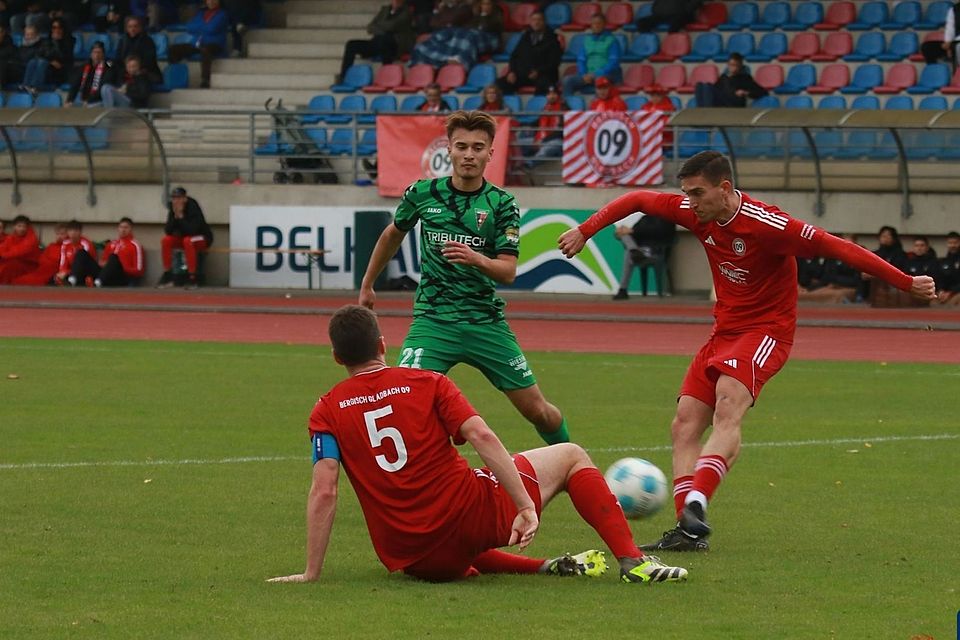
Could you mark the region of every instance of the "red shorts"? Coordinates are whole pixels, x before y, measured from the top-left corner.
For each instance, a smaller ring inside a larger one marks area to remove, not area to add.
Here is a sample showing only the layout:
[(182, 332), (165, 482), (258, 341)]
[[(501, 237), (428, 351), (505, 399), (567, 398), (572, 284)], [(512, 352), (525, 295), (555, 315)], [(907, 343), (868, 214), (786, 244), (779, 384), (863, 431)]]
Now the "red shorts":
[[(465, 510), (461, 521), (445, 542), (427, 556), (404, 568), (404, 573), (421, 579), (438, 582), (454, 580), (478, 574), (472, 566), (474, 560), (480, 553), (507, 545), (510, 537), (512, 524), (517, 512), (512, 499), (499, 483), (495, 481), (489, 469), (475, 469), (479, 483), (483, 483), (484, 489), (479, 503)], [(517, 454), (513, 459), (527, 492), (533, 500), (538, 517), (542, 509), (539, 483), (532, 465), (524, 456)]]
[(748, 390), (755, 401), (764, 385), (781, 369), (788, 359), (792, 344), (774, 339), (761, 332), (755, 332), (728, 336), (714, 335), (697, 354), (689, 367), (680, 389), (680, 395), (689, 395), (715, 408), (716, 402), (716, 383), (720, 375), (727, 375), (740, 381)]

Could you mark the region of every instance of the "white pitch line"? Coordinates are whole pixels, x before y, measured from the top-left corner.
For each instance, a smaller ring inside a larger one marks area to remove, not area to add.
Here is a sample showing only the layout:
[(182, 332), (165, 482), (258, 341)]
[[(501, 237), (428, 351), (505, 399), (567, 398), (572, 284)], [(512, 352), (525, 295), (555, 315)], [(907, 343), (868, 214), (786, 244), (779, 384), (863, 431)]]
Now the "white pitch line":
[[(59, 463), (42, 463), (0, 464), (0, 470), (59, 469), (98, 467), (173, 466), (238, 464), (256, 462), (282, 462), (307, 460), (309, 456), (271, 456), (239, 457), (215, 459), (147, 460), (138, 461), (132, 460)], [(960, 434), (937, 434), (935, 435), (900, 436), (871, 436), (852, 438), (743, 443), (742, 447), (759, 448), (776, 448), (837, 445), (857, 443), (875, 443), (921, 441), (939, 441), (960, 439)], [(671, 450), (669, 444), (649, 447), (637, 447), (589, 448), (587, 452), (598, 453), (654, 452)], [(470, 454), (474, 452), (464, 452)]]

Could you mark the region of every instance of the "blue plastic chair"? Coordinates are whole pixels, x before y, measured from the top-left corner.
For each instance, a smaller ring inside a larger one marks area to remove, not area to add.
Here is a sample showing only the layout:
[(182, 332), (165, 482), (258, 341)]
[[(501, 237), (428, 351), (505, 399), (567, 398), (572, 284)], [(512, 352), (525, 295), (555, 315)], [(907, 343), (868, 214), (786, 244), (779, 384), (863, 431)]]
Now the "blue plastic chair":
[(553, 2), (546, 7), (544, 11), (544, 16), (547, 26), (553, 30), (557, 30), (562, 26), (568, 24), (572, 21), (572, 10), (570, 6), (567, 2)]
[(845, 142), (841, 149), (837, 150), (835, 157), (839, 159), (857, 159), (869, 156), (876, 145), (876, 132), (872, 130), (855, 129), (848, 132)]
[(886, 46), (886, 39), (884, 34), (880, 32), (869, 32), (861, 35), (855, 42), (854, 49), (851, 53), (844, 56), (843, 60), (849, 62), (864, 62), (875, 58), (884, 53)]
[(34, 100), (31, 94), (23, 92), (18, 92), (9, 96), (6, 107), (11, 108), (32, 108), (34, 105)]
[(540, 96), (534, 95), (536, 96), (531, 96), (522, 110), (528, 112), (535, 112), (528, 115), (520, 116), (515, 116), (515, 119), (522, 124), (535, 124), (539, 118), (539, 113), (535, 113), (542, 111), (546, 104), (546, 97), (541, 95)]
[(790, 5), (786, 2), (779, 1), (768, 3), (763, 9), (761, 17), (759, 21), (751, 23), (748, 28), (753, 31), (771, 31), (778, 28), (782, 25), (790, 22), (791, 18)]
[(502, 52), (495, 53), (491, 58), (496, 62), (508, 62), (512, 53), (516, 47), (522, 35), (522, 32), (513, 32), (508, 38)]
[(317, 148), (318, 150), (325, 151), (327, 143), (327, 130), (323, 127), (310, 127), (303, 130)]
[(413, 112), (418, 111), (420, 107), (425, 101), (425, 97), (421, 95), (410, 95), (402, 100), (399, 110), (401, 112)]
[(817, 152), (821, 158), (829, 158), (836, 157), (837, 153), (844, 147), (843, 132), (838, 129), (825, 129), (814, 132), (814, 142), (816, 146)]
[(161, 32), (151, 34), (151, 37), (154, 42), (158, 61), (165, 61), (168, 59), (169, 39), (167, 35)]
[(656, 34), (652, 33), (637, 33), (633, 38), (628, 49), (622, 59), (629, 62), (641, 61), (645, 60), (659, 51), (660, 42)]
[(89, 57), (89, 52), (86, 48), (85, 43), (85, 34), (78, 32), (74, 34), (75, 40), (73, 51), (74, 60), (78, 63), (85, 60)]
[(881, 85), (883, 81), (883, 70), (881, 66), (877, 64), (865, 64), (856, 68), (850, 84), (840, 89), (841, 94), (864, 94), (871, 90), (875, 87)]
[(186, 89), (189, 85), (189, 69), (187, 63), (173, 63), (166, 66), (163, 71), (163, 76), (164, 80), (163, 85), (169, 91), (177, 89)]
[(671, 103), (673, 104), (675, 111), (679, 111), (684, 108), (682, 102), (680, 98), (676, 96), (670, 96)]
[(846, 98), (843, 96), (824, 96), (819, 102), (817, 106), (818, 109), (847, 109)]
[(576, 95), (572, 96), (568, 96), (564, 99), (570, 109), (576, 111), (583, 111), (587, 109), (587, 104), (585, 99), (583, 96)]
[(927, 31), (939, 29), (945, 25), (948, 12), (951, 9), (952, 3), (946, 0), (939, 0), (928, 4), (924, 17), (912, 27), (917, 30)]
[(39, 108), (59, 108), (63, 106), (63, 98), (58, 92), (40, 92), (36, 98), (35, 106)]
[[(307, 106), (307, 110), (315, 111), (332, 112), (336, 110), (335, 98), (331, 95), (316, 95), (310, 99)], [(324, 121), (329, 114), (319, 113), (304, 115), (301, 119), (301, 123), (306, 124), (312, 124)]]
[[(46, 130), (38, 127), (27, 127), (23, 128), (15, 128), (10, 135), (13, 147), (17, 151), (46, 151), (49, 147), (50, 142)], [(77, 141), (76, 132), (72, 127), (64, 127), (60, 129), (67, 129), (72, 132), (73, 136)]]
[(924, 66), (919, 77), (916, 85), (907, 89), (907, 94), (920, 95), (935, 93), (950, 82), (951, 72), (949, 66), (943, 63), (935, 63)]
[(480, 95), (474, 95), (466, 98), (463, 103), (463, 110), (475, 110), (479, 108), (483, 103), (483, 97)]
[(869, 157), (873, 159), (881, 159), (888, 160), (898, 157), (898, 152), (895, 140), (889, 131), (880, 133), (877, 145), (870, 152)]
[(767, 95), (759, 98), (753, 101), (750, 106), (754, 108), (780, 108), (780, 100), (777, 96)]
[(942, 96), (927, 96), (922, 98), (918, 105), (918, 109), (923, 110), (948, 110), (948, 106), (947, 99)]
[(568, 40), (566, 48), (561, 59), (564, 61), (576, 61), (578, 54), (583, 48), (586, 37), (586, 34), (579, 33), (574, 35)]
[(336, 109), (337, 113), (333, 115), (329, 115), (325, 119), (328, 124), (343, 124), (351, 122), (354, 116), (367, 111), (366, 96), (358, 94), (351, 94), (343, 97)]
[(495, 82), (497, 75), (496, 67), (493, 64), (484, 63), (478, 64), (471, 68), (464, 84), (455, 89), (456, 93), (463, 94), (480, 92), (487, 86)]
[(806, 63), (792, 65), (788, 72), (784, 82), (781, 86), (775, 88), (774, 93), (782, 95), (798, 94), (804, 91), (816, 82), (816, 69), (812, 64)]
[(744, 148), (740, 152), (740, 156), (753, 158), (766, 157), (771, 158), (780, 155), (777, 132), (772, 129), (752, 129), (747, 132)]
[(884, 110), (913, 110), (914, 106), (913, 97), (898, 95), (889, 97), (883, 107)]
[(864, 110), (878, 110), (880, 107), (879, 98), (872, 95), (862, 95), (853, 99), (850, 108)]
[(678, 155), (682, 158), (688, 158), (698, 153), (709, 149), (711, 140), (710, 131), (702, 129), (685, 129), (680, 132), (677, 143), (678, 149)]
[(882, 1), (871, 1), (863, 4), (860, 9), (857, 18), (846, 26), (847, 30), (858, 31), (863, 31), (878, 28), (883, 23), (889, 21), (889, 10), (886, 2)]
[(282, 143), (277, 133), (273, 131), (269, 133), (265, 142), (254, 149), (254, 154), (261, 156), (271, 156), (276, 155), (289, 154), (293, 152), (293, 146), (288, 143)]
[(927, 131), (906, 131), (901, 133), (905, 152), (908, 159), (913, 160), (925, 160), (932, 157), (937, 158), (942, 157), (943, 132)]
[(372, 83), (373, 79), (373, 74), (372, 67), (367, 64), (355, 64), (348, 69), (344, 75), (341, 83), (331, 86), (330, 90), (335, 93), (352, 93), (358, 91), (359, 89)]
[(810, 96), (802, 95), (793, 95), (786, 99), (783, 106), (788, 109), (813, 109), (813, 101)]
[(106, 33), (88, 33), (84, 35), (84, 47), (87, 58), (94, 43), (98, 41), (103, 42), (105, 53), (107, 59), (113, 59), (115, 52), (115, 44), (110, 34)]
[(350, 155), (354, 153), (355, 145), (355, 141), (353, 129), (349, 128), (334, 129), (330, 136), (327, 146), (328, 153), (332, 155)]
[(707, 32), (699, 35), (693, 40), (690, 53), (681, 57), (681, 61), (686, 63), (697, 62), (702, 62), (718, 58), (722, 55), (723, 49), (723, 41), (722, 36), (718, 33)]
[(376, 128), (363, 130), (357, 147), (357, 154), (363, 156), (367, 156), (375, 154), (377, 151), (377, 147)]
[(649, 100), (644, 96), (634, 95), (625, 98), (625, 102), (629, 111), (637, 111), (641, 109)]
[(824, 12), (822, 4), (818, 1), (809, 1), (796, 4), (792, 19), (787, 22), (782, 24), (780, 28), (786, 31), (803, 31), (811, 29), (813, 25), (818, 23), (823, 22)]
[(921, 21), (922, 17), (922, 11), (920, 3), (915, 0), (902, 0), (895, 5), (889, 20), (883, 22), (878, 26), (884, 30), (891, 30), (898, 31), (909, 28), (914, 28), (917, 23)]
[(746, 56), (746, 60), (750, 62), (769, 62), (779, 56), (787, 52), (788, 48), (788, 43), (786, 35), (781, 32), (763, 34), (753, 54)]
[(398, 109), (398, 105), (396, 97), (391, 95), (380, 95), (373, 98), (369, 105), (369, 109), (374, 115), (379, 114), (395, 113)]
[(730, 54), (734, 53), (738, 53), (745, 58), (753, 54), (756, 48), (756, 41), (753, 33), (736, 33), (729, 36), (726, 46), (721, 57), (713, 59), (716, 61), (729, 58)]
[(504, 95), (503, 102), (504, 106), (512, 113), (516, 113), (522, 111), (523, 109), (522, 103), (519, 95), (514, 94), (512, 95)]
[(727, 22), (717, 26), (718, 31), (738, 31), (749, 28), (751, 24), (759, 22), (759, 10), (756, 2), (738, 2), (733, 5), (729, 12)]
[(443, 96), (443, 101), (446, 103), (450, 110), (455, 111), (459, 109), (459, 97), (452, 95)]
[(798, 130), (789, 130), (784, 138), (785, 142), (786, 150), (791, 157), (798, 157), (804, 159), (808, 159), (812, 157), (812, 152), (809, 142), (803, 132)]
[(904, 60), (911, 55), (917, 52), (919, 48), (919, 44), (917, 34), (912, 31), (897, 32), (892, 36), (884, 52), (875, 57), (879, 61), (898, 62)]

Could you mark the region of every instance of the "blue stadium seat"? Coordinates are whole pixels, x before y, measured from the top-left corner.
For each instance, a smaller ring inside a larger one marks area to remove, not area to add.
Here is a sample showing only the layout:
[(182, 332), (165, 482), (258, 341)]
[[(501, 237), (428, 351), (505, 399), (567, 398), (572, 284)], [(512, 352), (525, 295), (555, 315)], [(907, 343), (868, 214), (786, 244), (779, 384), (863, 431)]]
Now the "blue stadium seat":
[(940, 152), (940, 157), (943, 158), (954, 160), (960, 159), (960, 133), (954, 132), (947, 135), (945, 143)]
[(655, 33), (637, 33), (633, 38), (628, 49), (623, 56), (623, 60), (628, 61), (641, 61), (645, 60), (659, 51), (659, 39)]
[(521, 101), (520, 96), (516, 95), (505, 95), (503, 99), (503, 103), (507, 110), (513, 113), (515, 113), (523, 110)]
[(905, 31), (893, 34), (884, 52), (875, 57), (879, 61), (900, 62), (918, 51), (919, 47), (918, 39), (916, 33), (912, 31)]
[(749, 28), (751, 24), (759, 22), (759, 10), (756, 2), (736, 2), (731, 8), (726, 22), (717, 26), (717, 29), (721, 31), (738, 31)]
[(920, 95), (935, 93), (950, 82), (951, 72), (949, 66), (943, 63), (935, 63), (924, 66), (916, 85), (907, 89), (907, 94)]
[(561, 58), (564, 61), (576, 61), (578, 54), (582, 50), (586, 38), (586, 34), (579, 33), (574, 35), (573, 35), (567, 43), (567, 46)]
[(764, 157), (771, 158), (781, 155), (777, 132), (772, 129), (750, 129), (746, 136), (744, 149), (739, 153), (745, 157)]
[(914, 108), (913, 97), (897, 95), (889, 97), (883, 107), (884, 110), (913, 110)]
[(342, 79), (341, 83), (332, 85), (330, 90), (335, 93), (352, 93), (357, 91), (361, 88), (371, 84), (373, 80), (373, 72), (372, 67), (368, 64), (356, 64), (348, 68)]
[(907, 158), (911, 160), (925, 160), (929, 158), (939, 158), (944, 156), (942, 146), (944, 138), (943, 132), (935, 131), (906, 131), (901, 134)]
[(711, 138), (709, 130), (699, 129), (684, 129), (680, 131), (678, 139), (678, 155), (682, 158), (688, 158), (698, 153), (709, 149)]
[(792, 19), (780, 26), (780, 28), (786, 31), (804, 31), (812, 29), (813, 25), (823, 22), (824, 14), (824, 10), (822, 4), (818, 1), (798, 2), (794, 9)]
[(74, 32), (75, 42), (73, 50), (73, 54), (76, 64), (86, 60), (89, 56), (89, 52), (85, 49), (85, 38), (84, 33)]
[(188, 88), (189, 84), (189, 69), (187, 63), (173, 63), (167, 65), (163, 70), (162, 74), (163, 78), (163, 83), (153, 85), (153, 92), (169, 92), (176, 89)]
[(156, 50), (157, 60), (162, 61), (166, 61), (168, 57), (169, 40), (167, 35), (163, 32), (151, 33), (151, 37), (154, 42)]
[[(317, 95), (310, 98), (306, 110), (331, 112), (335, 111), (336, 106), (334, 97), (330, 95)], [(313, 124), (324, 120), (327, 114), (310, 114), (302, 116), (301, 120), (302, 124)]]
[(884, 1), (870, 1), (861, 5), (857, 18), (846, 26), (848, 30), (857, 31), (865, 31), (877, 28), (883, 23), (888, 21), (889, 17), (888, 4)]
[[(634, 14), (634, 23), (641, 18), (646, 18), (652, 16), (652, 2), (644, 2), (638, 6)], [(655, 26), (655, 31), (666, 31), (669, 25), (666, 23), (661, 23)], [(636, 29), (636, 23), (630, 24), (624, 26), (624, 29), (629, 31)]]
[(363, 130), (357, 148), (358, 155), (367, 156), (375, 154), (377, 150), (376, 128)]
[(879, 99), (878, 97), (871, 95), (862, 95), (853, 99), (850, 108), (854, 109), (869, 110), (876, 110), (880, 108)]
[[(532, 112), (538, 112), (542, 110), (546, 103), (546, 96), (531, 96), (521, 111)], [(533, 114), (522, 116), (515, 116), (515, 119), (522, 124), (535, 124), (539, 118), (539, 113), (533, 113)]]
[(788, 49), (788, 43), (786, 35), (781, 32), (769, 33), (762, 36), (754, 53), (745, 57), (748, 62), (769, 62), (775, 58), (785, 53)]
[(369, 105), (369, 110), (375, 114), (380, 114), (393, 113), (397, 111), (398, 105), (396, 97), (391, 95), (381, 95), (374, 98)]
[(522, 32), (515, 32), (510, 34), (502, 51), (494, 54), (491, 59), (496, 62), (508, 62), (512, 53), (516, 47), (522, 35)]
[(670, 96), (671, 102), (674, 106), (675, 111), (679, 111), (683, 109), (683, 105), (680, 98), (676, 96)]
[(758, 98), (749, 105), (754, 108), (780, 108), (780, 100), (777, 96), (769, 95)]
[(818, 109), (847, 109), (846, 98), (842, 96), (823, 96), (817, 106)]
[(826, 129), (814, 132), (814, 141), (819, 157), (824, 158), (829, 158), (836, 157), (837, 153), (844, 147), (843, 132), (839, 129)]
[(698, 35), (693, 41), (690, 53), (681, 57), (681, 61), (686, 63), (695, 62), (703, 62), (720, 58), (723, 51), (723, 39), (719, 33), (706, 32)]
[(63, 98), (59, 93), (50, 91), (51, 92), (42, 92), (37, 95), (35, 102), (35, 106), (39, 108), (59, 108), (63, 106)]
[(570, 6), (567, 2), (553, 2), (545, 8), (544, 13), (546, 23), (552, 30), (558, 30), (562, 26), (570, 23), (572, 19), (572, 10)]
[(98, 41), (102, 42), (104, 46), (106, 57), (112, 60), (115, 53), (115, 43), (110, 34), (106, 33), (88, 33), (84, 35), (84, 45), (85, 51), (88, 57), (93, 44)]
[(310, 127), (303, 130), (306, 134), (319, 150), (325, 151), (327, 143), (327, 130), (323, 127)]
[(806, 63), (796, 64), (789, 68), (785, 81), (782, 85), (774, 89), (774, 93), (784, 95), (801, 93), (816, 82), (816, 70), (813, 64)]
[(898, 152), (896, 143), (889, 131), (880, 133), (877, 145), (870, 152), (869, 157), (873, 159), (883, 159), (888, 160), (898, 157)]
[(864, 94), (883, 83), (883, 70), (881, 66), (877, 64), (866, 64), (856, 67), (851, 83), (847, 86), (840, 89), (841, 94)]
[(568, 96), (564, 99), (571, 110), (579, 111), (583, 111), (587, 109), (586, 99), (582, 96), (575, 95), (573, 96)]
[(876, 145), (876, 133), (874, 130), (858, 129), (853, 129), (848, 132), (844, 146), (836, 152), (835, 157), (839, 159), (857, 159), (869, 156)]
[(719, 61), (729, 58), (730, 53), (738, 53), (746, 58), (754, 53), (756, 46), (755, 36), (751, 33), (736, 33), (729, 36), (726, 46), (720, 58), (715, 57), (714, 61)]
[(454, 95), (447, 95), (443, 97), (443, 101), (446, 103), (450, 110), (454, 111), (459, 109), (459, 98)]
[(783, 106), (789, 109), (813, 109), (813, 101), (810, 96), (802, 95), (793, 95), (786, 99)]
[(869, 32), (861, 35), (856, 41), (853, 52), (844, 56), (843, 60), (849, 62), (864, 62), (875, 58), (883, 53), (886, 48), (886, 39), (884, 34), (880, 32)]
[(637, 111), (641, 109), (649, 100), (644, 96), (634, 95), (625, 98), (625, 102), (627, 105), (628, 111)]
[(34, 105), (34, 100), (31, 94), (24, 92), (19, 92), (13, 94), (8, 97), (7, 104), (7, 108), (32, 108)]
[(366, 96), (358, 94), (351, 94), (343, 97), (337, 107), (337, 113), (332, 115), (328, 115), (325, 119), (328, 124), (343, 124), (352, 122), (354, 115), (367, 111)]
[(947, 110), (948, 106), (947, 99), (942, 96), (926, 96), (919, 101), (918, 109), (923, 110)]
[(777, 1), (768, 3), (763, 10), (760, 20), (750, 24), (748, 28), (753, 31), (771, 31), (790, 21), (791, 17), (790, 6), (787, 2)]
[(492, 64), (484, 63), (473, 66), (470, 70), (465, 83), (454, 91), (461, 94), (468, 93), (476, 93), (481, 91), (487, 86), (496, 82), (497, 72), (496, 67)]
[(334, 130), (330, 136), (327, 148), (328, 153), (332, 155), (348, 155), (353, 154), (355, 147), (355, 143), (354, 132), (352, 128), (340, 128)]
[[(46, 129), (35, 127), (16, 127), (10, 134), (13, 147), (16, 151), (46, 151), (49, 147), (49, 141)], [(63, 127), (57, 129), (66, 129), (70, 131), (76, 140), (78, 140), (75, 129), (71, 127)]]
[(945, 25), (948, 11), (952, 8), (952, 3), (946, 0), (939, 0), (929, 4), (923, 17), (919, 22), (914, 25), (913, 29), (925, 31), (939, 29)]
[(921, 21), (922, 15), (921, 4), (915, 0), (902, 0), (894, 5), (890, 19), (882, 22), (878, 27), (884, 30), (902, 31), (903, 29), (914, 28), (914, 25)]
[(483, 103), (483, 96), (479, 95), (474, 95), (466, 98), (465, 99), (462, 106), (464, 110), (475, 110), (479, 108)]

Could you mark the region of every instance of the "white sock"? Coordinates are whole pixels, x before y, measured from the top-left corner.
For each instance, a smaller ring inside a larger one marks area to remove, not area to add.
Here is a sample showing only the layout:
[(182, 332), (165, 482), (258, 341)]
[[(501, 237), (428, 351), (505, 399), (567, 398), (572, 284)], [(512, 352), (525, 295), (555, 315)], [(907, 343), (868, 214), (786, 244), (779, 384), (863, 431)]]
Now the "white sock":
[(698, 491), (690, 491), (687, 495), (685, 499), (685, 505), (689, 505), (693, 502), (699, 503), (704, 511), (706, 511), (708, 501), (706, 496), (702, 492)]

